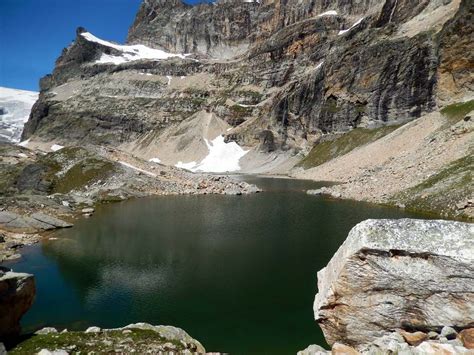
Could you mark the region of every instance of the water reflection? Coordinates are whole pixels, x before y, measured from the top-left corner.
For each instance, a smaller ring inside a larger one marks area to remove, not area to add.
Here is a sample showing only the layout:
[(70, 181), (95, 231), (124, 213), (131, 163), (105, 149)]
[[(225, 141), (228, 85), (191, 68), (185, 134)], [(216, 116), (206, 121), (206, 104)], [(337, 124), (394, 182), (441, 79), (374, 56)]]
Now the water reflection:
[(92, 219), (79, 222), (75, 228), (58, 233), (59, 240), (45, 243), (16, 266), (17, 270), (34, 272), (37, 278), (38, 290), (37, 302), (24, 320), (24, 325), (30, 329), (47, 324), (71, 329), (89, 326), (115, 327), (141, 321), (157, 324), (171, 324), (184, 328), (211, 350), (240, 354), (262, 353), (283, 354), (294, 353), (313, 343), (324, 343), (322, 335), (313, 319), (312, 304), (316, 288), (316, 272), (325, 265), (355, 224), (367, 218), (407, 217), (403, 212), (352, 202), (344, 202), (307, 195), (301, 190), (321, 186), (313, 183), (278, 179), (257, 179), (258, 183), (270, 192), (248, 196), (176, 196), (132, 201), (100, 208)]

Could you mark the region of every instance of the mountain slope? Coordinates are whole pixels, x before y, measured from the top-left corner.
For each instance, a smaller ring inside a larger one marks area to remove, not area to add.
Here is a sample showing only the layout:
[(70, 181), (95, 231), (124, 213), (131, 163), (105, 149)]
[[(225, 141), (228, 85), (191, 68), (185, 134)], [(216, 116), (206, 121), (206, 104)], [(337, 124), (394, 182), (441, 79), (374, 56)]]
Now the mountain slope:
[[(312, 150), (317, 153), (319, 144), (333, 140), (349, 132), (347, 140), (361, 130), (390, 132), (393, 126), (406, 125), (432, 114), (441, 122), (440, 109), (451, 104), (468, 102), (474, 98), (474, 49), (473, 22), (474, 4), (470, 0), (376, 1), (331, 0), (322, 2), (291, 0), (268, 0), (256, 1), (224, 0), (192, 7), (179, 1), (145, 0), (142, 4), (130, 29), (127, 45), (120, 45), (99, 39), (82, 28), (78, 29), (75, 41), (62, 52), (52, 73), (41, 80), (41, 93), (23, 133), (23, 139), (31, 139), (31, 143), (84, 144), (116, 148), (146, 160), (157, 159), (171, 165), (193, 168), (210, 159), (213, 145), (207, 143), (200, 114), (205, 113), (221, 124), (215, 126), (214, 137), (223, 136), (225, 144), (232, 144), (240, 152), (248, 152), (232, 167), (247, 172), (285, 173)], [(436, 174), (453, 162), (451, 158), (431, 167), (430, 174)], [(317, 178), (325, 174), (312, 171), (296, 175)], [(328, 153), (327, 157), (344, 155), (357, 139), (336, 154)], [(366, 137), (377, 145), (378, 133), (368, 133)], [(412, 148), (425, 142), (415, 140), (405, 142)], [(400, 159), (401, 150), (392, 158)]]

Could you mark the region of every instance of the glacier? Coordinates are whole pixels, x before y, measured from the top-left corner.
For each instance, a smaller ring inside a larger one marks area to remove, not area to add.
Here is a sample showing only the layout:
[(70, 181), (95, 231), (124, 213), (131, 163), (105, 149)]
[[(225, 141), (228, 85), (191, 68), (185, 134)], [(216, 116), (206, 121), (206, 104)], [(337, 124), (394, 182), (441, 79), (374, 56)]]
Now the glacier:
[(20, 141), (21, 136), (25, 122), (28, 120), (32, 107), (39, 97), (37, 92), (0, 87), (0, 142), (11, 142), (16, 143)]

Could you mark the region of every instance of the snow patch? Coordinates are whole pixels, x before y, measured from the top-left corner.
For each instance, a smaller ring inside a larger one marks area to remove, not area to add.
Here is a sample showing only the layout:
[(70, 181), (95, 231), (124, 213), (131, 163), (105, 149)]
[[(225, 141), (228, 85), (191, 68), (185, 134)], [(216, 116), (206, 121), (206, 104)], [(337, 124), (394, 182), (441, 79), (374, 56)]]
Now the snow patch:
[(157, 177), (157, 175), (153, 173), (146, 170), (141, 169), (135, 166), (123, 161), (119, 161), (120, 164), (127, 167), (137, 171), (143, 173), (152, 177)]
[(18, 145), (23, 147), (27, 147), (30, 141), (30, 139), (28, 139), (19, 143), (18, 144)]
[(65, 147), (57, 144), (53, 144), (50, 149), (54, 152), (58, 151), (64, 148)]
[(195, 162), (186, 163), (178, 162), (175, 166), (179, 168), (190, 170), (194, 172), (211, 172), (215, 173), (232, 172), (240, 170), (239, 160), (249, 152), (244, 150), (236, 143), (232, 142), (226, 143), (222, 134), (210, 142), (206, 138), (205, 141), (209, 151), (208, 155), (198, 164)]
[(317, 17), (328, 16), (335, 16), (339, 14), (336, 11), (332, 10), (328, 11), (327, 11), (318, 15)]
[(16, 143), (20, 141), (21, 136), (25, 122), (28, 120), (32, 107), (38, 98), (38, 93), (36, 92), (0, 87), (0, 141), (4, 141)]
[(111, 55), (103, 53), (100, 59), (96, 61), (96, 63), (103, 64), (114, 64), (116, 65), (128, 62), (145, 59), (157, 61), (176, 57), (184, 59), (190, 54), (174, 54), (163, 51), (164, 50), (155, 49), (142, 45), (119, 45), (101, 39), (88, 32), (85, 32), (80, 35), (90, 42), (95, 42), (122, 52), (122, 54), (118, 56)]
[(357, 21), (349, 28), (345, 30), (340, 30), (338, 34), (339, 35), (341, 35), (346, 33), (353, 29), (355, 27), (359, 25), (364, 19), (364, 17), (363, 17)]
[(152, 158), (148, 160), (150, 161), (149, 162), (157, 163), (161, 163), (161, 160), (158, 158)]
[(180, 161), (176, 164), (175, 163), (175, 167), (182, 169), (190, 170), (193, 171), (194, 167), (198, 164), (195, 162), (184, 163)]

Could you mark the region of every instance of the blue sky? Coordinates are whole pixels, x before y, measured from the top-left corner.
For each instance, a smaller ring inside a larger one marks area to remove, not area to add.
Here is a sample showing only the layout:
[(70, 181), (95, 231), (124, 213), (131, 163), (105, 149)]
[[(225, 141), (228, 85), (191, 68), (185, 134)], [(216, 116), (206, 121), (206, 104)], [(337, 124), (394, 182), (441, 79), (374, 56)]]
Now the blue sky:
[[(0, 86), (37, 91), (39, 79), (52, 71), (55, 61), (63, 49), (74, 39), (76, 27), (82, 26), (101, 38), (118, 42), (124, 42), (129, 27), (133, 21), (141, 0), (0, 0)], [(188, 0), (187, 3), (196, 3), (200, 0)]]

